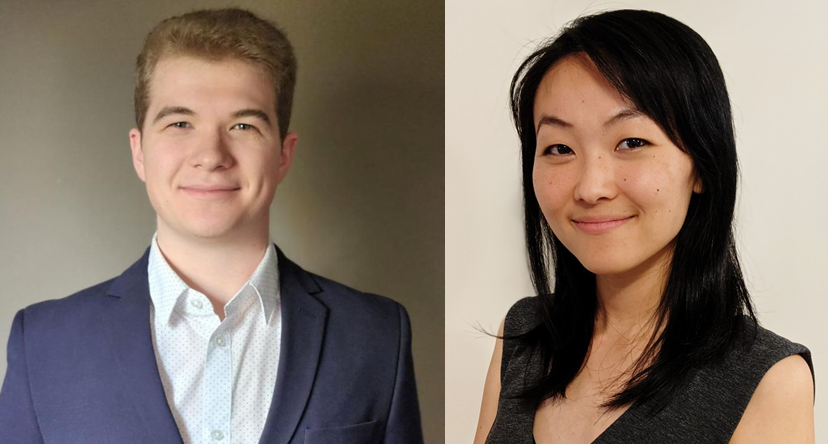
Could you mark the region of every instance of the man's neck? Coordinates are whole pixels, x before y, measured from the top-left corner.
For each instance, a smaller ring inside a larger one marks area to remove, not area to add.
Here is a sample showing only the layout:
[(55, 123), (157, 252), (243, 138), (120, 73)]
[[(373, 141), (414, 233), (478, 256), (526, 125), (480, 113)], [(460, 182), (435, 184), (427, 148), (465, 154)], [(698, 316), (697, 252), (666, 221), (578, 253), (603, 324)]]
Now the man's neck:
[(171, 267), (189, 287), (202, 293), (210, 299), (219, 315), (223, 319), (223, 308), (251, 276), (263, 258), (269, 243), (269, 237), (266, 229), (261, 232), (253, 232), (231, 238), (209, 239), (180, 236), (172, 230), (159, 224), (156, 241), (164, 257)]

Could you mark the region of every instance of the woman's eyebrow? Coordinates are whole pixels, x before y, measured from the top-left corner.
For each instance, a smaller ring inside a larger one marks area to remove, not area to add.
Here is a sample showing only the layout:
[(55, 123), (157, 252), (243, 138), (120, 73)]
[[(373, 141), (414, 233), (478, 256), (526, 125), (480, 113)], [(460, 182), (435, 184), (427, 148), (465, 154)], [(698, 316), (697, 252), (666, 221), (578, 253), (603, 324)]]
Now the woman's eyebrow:
[[(605, 128), (623, 121), (644, 116), (644, 114), (636, 108), (626, 107), (620, 111), (603, 123)], [(542, 126), (546, 125), (567, 128), (573, 128), (572, 124), (560, 118), (550, 114), (543, 114), (537, 123), (536, 136)]]
[(549, 114), (542, 115), (537, 124), (536, 132), (536, 136), (542, 126), (546, 125), (567, 128), (571, 128), (574, 126), (572, 124), (561, 119), (553, 115)]
[(635, 108), (630, 108), (628, 107), (623, 109), (605, 122), (603, 125), (605, 128), (616, 124), (623, 121), (644, 116), (642, 112)]

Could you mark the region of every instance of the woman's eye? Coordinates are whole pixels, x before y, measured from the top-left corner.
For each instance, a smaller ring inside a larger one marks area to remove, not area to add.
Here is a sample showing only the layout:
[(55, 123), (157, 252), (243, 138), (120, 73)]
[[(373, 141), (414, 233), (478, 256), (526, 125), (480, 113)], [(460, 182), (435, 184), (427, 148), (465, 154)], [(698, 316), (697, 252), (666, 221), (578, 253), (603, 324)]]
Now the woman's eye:
[(546, 155), (563, 155), (572, 154), (573, 152), (571, 148), (565, 145), (559, 144), (549, 145), (544, 151), (543, 154)]
[(629, 138), (621, 141), (617, 148), (624, 150), (631, 149), (639, 148), (650, 144), (649, 142), (643, 139), (637, 138)]
[(244, 123), (239, 123), (234, 125), (231, 129), (236, 129), (245, 131), (254, 129), (253, 125), (248, 124)]

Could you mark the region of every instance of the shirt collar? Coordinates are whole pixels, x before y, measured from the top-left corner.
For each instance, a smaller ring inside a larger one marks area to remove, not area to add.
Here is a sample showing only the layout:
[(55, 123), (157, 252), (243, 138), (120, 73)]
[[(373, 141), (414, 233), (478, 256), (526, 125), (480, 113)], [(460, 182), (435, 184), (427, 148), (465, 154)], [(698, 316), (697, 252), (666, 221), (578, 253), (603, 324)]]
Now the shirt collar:
[[(153, 237), (148, 260), (148, 276), (151, 298), (157, 318), (169, 322), (176, 306), (189, 291), (195, 292), (178, 275), (167, 262), (158, 245), (156, 233)], [(257, 296), (262, 316), (262, 320), (265, 324), (269, 324), (280, 299), (278, 265), (278, 256), (273, 243), (269, 242), (263, 258), (248, 280), (237, 293), (237, 296), (248, 284)]]
[(257, 293), (262, 315), (262, 319), (265, 324), (269, 324), (280, 298), (278, 266), (278, 256), (273, 242), (269, 242), (264, 256), (262, 260), (247, 282)]

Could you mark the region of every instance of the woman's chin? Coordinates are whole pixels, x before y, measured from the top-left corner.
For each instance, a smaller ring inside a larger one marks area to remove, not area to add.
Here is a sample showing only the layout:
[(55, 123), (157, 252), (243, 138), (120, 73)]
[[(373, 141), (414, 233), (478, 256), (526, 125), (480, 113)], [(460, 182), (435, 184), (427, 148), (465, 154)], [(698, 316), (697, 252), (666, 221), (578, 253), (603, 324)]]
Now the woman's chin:
[(589, 271), (597, 276), (619, 275), (629, 271), (635, 267), (630, 260), (612, 260), (605, 258), (595, 259), (583, 260), (579, 259), (582, 265)]

